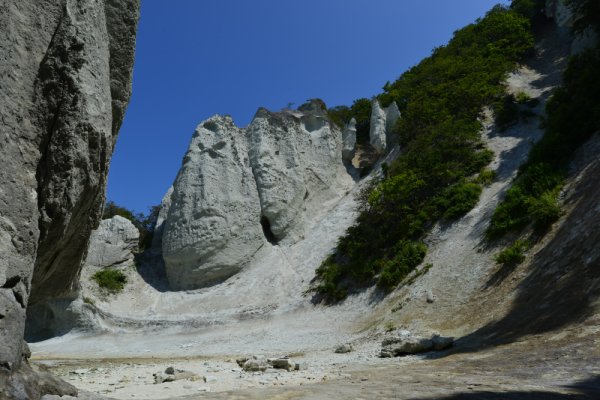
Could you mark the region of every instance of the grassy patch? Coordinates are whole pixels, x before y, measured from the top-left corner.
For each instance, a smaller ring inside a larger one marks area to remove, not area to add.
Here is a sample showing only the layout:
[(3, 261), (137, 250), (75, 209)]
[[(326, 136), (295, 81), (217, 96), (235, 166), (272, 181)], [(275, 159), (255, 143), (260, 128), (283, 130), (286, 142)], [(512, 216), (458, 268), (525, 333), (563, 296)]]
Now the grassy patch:
[(96, 272), (91, 278), (97, 283), (100, 288), (104, 289), (110, 293), (116, 294), (122, 291), (124, 287), (127, 282), (127, 277), (120, 271), (116, 269), (111, 268), (107, 268)]

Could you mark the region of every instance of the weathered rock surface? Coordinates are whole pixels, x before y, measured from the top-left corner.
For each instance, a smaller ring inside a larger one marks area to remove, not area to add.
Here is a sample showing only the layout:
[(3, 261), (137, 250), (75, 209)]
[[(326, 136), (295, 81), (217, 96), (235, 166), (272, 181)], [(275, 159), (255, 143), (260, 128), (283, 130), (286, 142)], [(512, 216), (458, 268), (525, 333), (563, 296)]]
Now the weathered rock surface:
[(115, 216), (109, 219), (102, 220), (99, 227), (92, 232), (85, 265), (98, 268), (109, 267), (133, 261), (135, 252), (138, 248), (139, 238), (139, 232), (132, 222), (120, 216)]
[(351, 180), (342, 162), (342, 132), (328, 119), (324, 104), (319, 100), (314, 100), (295, 110), (276, 112), (260, 109), (246, 129), (236, 127), (230, 117), (215, 116), (200, 124), (195, 132), (170, 195), (166, 194), (159, 220), (159, 236), (162, 228), (162, 250), (171, 289), (194, 289), (222, 281), (240, 271), (251, 256), (268, 241), (274, 244), (284, 240), (291, 244), (304, 236), (305, 222), (314, 207), (345, 190)]
[(173, 289), (192, 289), (220, 281), (238, 272), (246, 259), (255, 253), (265, 243), (260, 224), (261, 213), (258, 195), (248, 158), (247, 145), (243, 131), (235, 126), (230, 117), (215, 116), (200, 124), (194, 134), (180, 171), (174, 184), (168, 216), (165, 224), (162, 241), (163, 256), (166, 263), (169, 282)]
[(0, 364), (5, 366), (0, 373), (0, 398), (40, 398), (40, 384), (31, 384), (19, 387), (17, 372), (21, 366), (26, 306), (70, 291), (77, 276), (88, 245), (90, 232), (97, 226), (101, 213), (109, 161), (130, 93), (136, 28), (139, 9), (139, 0), (84, 0), (40, 1), (6, 0), (0, 6), (0, 93), (2, 129), (0, 135), (3, 156), (0, 160), (0, 330)]
[(356, 125), (356, 119), (352, 118), (345, 128), (343, 134), (343, 138), (342, 159), (346, 162), (351, 162), (354, 157), (356, 148), (356, 142), (357, 138), (356, 133), (357, 132)]
[(386, 108), (381, 107), (378, 99), (374, 98), (372, 102), (372, 110), (371, 115), (370, 130), (369, 134), (370, 138), (370, 144), (377, 152), (382, 153), (396, 143), (396, 140), (391, 132), (394, 125), (400, 117), (400, 112), (395, 102)]

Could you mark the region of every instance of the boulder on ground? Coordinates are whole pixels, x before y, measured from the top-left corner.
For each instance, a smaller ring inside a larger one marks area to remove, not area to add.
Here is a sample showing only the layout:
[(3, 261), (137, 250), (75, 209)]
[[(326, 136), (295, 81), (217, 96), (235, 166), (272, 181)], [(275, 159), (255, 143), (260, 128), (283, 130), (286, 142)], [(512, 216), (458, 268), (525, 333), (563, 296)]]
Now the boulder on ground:
[(180, 370), (171, 366), (166, 368), (164, 372), (161, 372), (153, 374), (155, 382), (153, 383), (158, 384), (175, 381), (177, 380), (192, 379), (197, 378), (197, 375), (190, 371)]
[(268, 362), (273, 368), (278, 369), (284, 369), (288, 371), (294, 370), (295, 369), (295, 365), (292, 361), (291, 359), (287, 358), (283, 357), (285, 358), (279, 358), (269, 359), (267, 360)]
[(254, 356), (245, 362), (242, 367), (244, 371), (251, 372), (264, 372), (269, 366), (265, 357), (263, 356)]
[(426, 352), (434, 350), (438, 351), (446, 349), (452, 346), (454, 341), (452, 337), (445, 337), (435, 334), (431, 338), (407, 336), (396, 336), (384, 339), (382, 342), (382, 349), (380, 353), (380, 357), (385, 358)]
[(350, 344), (344, 344), (339, 346), (335, 349), (335, 353), (341, 354), (346, 353), (352, 352), (354, 350), (352, 345)]

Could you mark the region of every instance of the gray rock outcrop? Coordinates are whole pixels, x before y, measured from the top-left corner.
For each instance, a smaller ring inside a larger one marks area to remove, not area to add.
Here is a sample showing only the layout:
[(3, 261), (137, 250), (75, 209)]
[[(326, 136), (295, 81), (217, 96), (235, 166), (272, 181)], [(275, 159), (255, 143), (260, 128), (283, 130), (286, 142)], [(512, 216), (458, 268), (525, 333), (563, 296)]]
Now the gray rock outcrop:
[(139, 238), (139, 232), (132, 222), (120, 216), (115, 216), (109, 219), (102, 220), (98, 228), (92, 232), (85, 265), (95, 268), (101, 268), (114, 266), (133, 261), (135, 252), (138, 248)]
[(396, 143), (396, 140), (391, 132), (394, 125), (400, 117), (400, 112), (396, 103), (394, 101), (388, 108), (383, 108), (377, 98), (374, 98), (372, 102), (372, 108), (370, 124), (370, 130), (369, 134), (370, 138), (370, 144), (377, 152), (382, 153)]
[(0, 163), (0, 314), (0, 398), (38, 398), (44, 394), (38, 383), (23, 383), (24, 375), (19, 374), (24, 354), (23, 337), (27, 305), (61, 295), (70, 291), (78, 275), (88, 244), (90, 234), (100, 219), (109, 161), (131, 90), (131, 77), (139, 4), (139, 0), (59, 0), (55, 1), (7, 0), (0, 4), (0, 100), (3, 105), (0, 109), (2, 156)]
[(220, 281), (238, 272), (246, 259), (257, 251), (264, 242), (260, 221), (261, 213), (258, 194), (248, 157), (247, 143), (243, 131), (235, 126), (230, 117), (215, 116), (201, 123), (196, 129), (174, 185), (167, 219), (165, 223), (162, 241), (163, 257), (167, 267), (166, 271), (171, 287), (178, 289), (191, 289)]
[(166, 195), (161, 212), (168, 214), (162, 225), (162, 251), (170, 287), (177, 290), (198, 288), (222, 281), (240, 271), (252, 255), (268, 242), (275, 244), (281, 242), (293, 243), (303, 237), (307, 215), (322, 202), (341, 192), (351, 181), (342, 161), (342, 132), (328, 119), (325, 106), (320, 100), (314, 100), (297, 109), (273, 112), (260, 108), (249, 126), (244, 129), (236, 127), (230, 117), (215, 116), (203, 122), (196, 129), (171, 193)]

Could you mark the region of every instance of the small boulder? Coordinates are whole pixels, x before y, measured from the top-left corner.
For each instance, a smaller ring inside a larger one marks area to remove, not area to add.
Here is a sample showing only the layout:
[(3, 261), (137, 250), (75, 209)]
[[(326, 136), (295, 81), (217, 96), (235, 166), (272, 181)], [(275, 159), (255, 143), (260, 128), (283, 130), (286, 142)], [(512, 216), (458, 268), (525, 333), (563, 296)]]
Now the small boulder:
[(155, 382), (153, 383), (158, 384), (180, 380), (188, 379), (192, 380), (198, 376), (190, 371), (181, 370), (173, 368), (175, 367), (167, 367), (163, 374), (161, 372), (153, 374)]
[(354, 350), (352, 345), (350, 344), (344, 344), (339, 346), (335, 349), (335, 353), (341, 354), (346, 353), (352, 352)]
[(294, 363), (288, 358), (275, 358), (277, 359), (272, 359), (268, 360), (272, 367), (276, 369), (284, 369), (288, 371), (292, 371), (295, 367)]
[(245, 362), (242, 367), (244, 371), (251, 372), (264, 372), (269, 366), (265, 357), (263, 356), (254, 356)]

